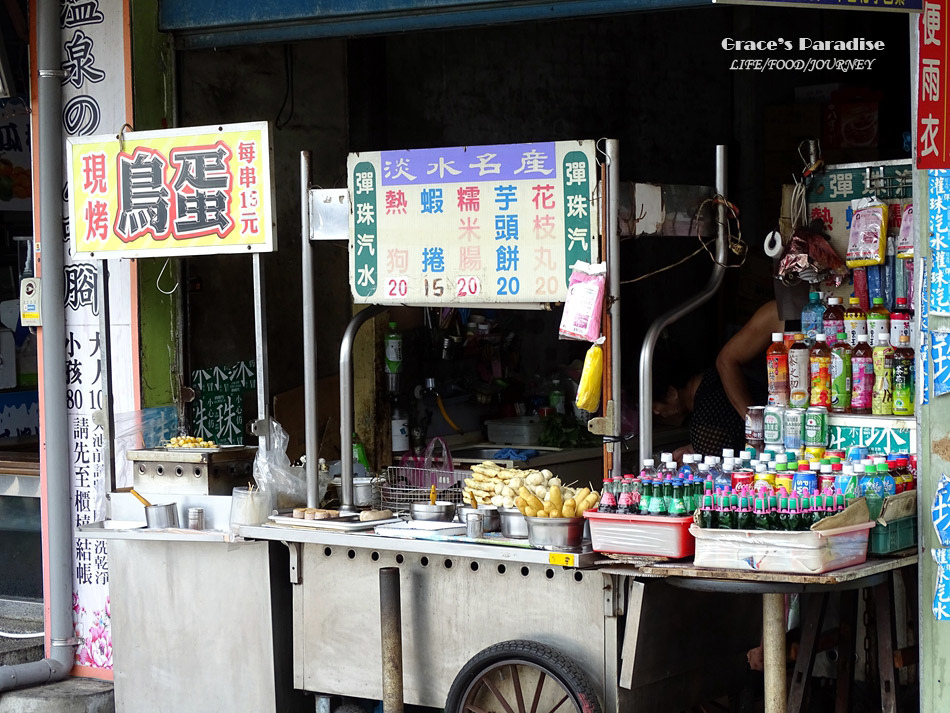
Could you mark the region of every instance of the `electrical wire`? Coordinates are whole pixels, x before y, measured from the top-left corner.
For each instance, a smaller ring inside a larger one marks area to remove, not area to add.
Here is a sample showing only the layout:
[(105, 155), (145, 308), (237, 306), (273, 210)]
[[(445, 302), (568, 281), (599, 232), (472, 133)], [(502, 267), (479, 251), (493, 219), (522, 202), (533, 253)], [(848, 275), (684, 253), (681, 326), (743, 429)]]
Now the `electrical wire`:
[[(284, 46), (285, 54), (284, 60), (285, 70), (285, 92), (282, 103), (275, 120), (275, 128), (282, 129), (288, 125), (294, 114), (294, 91), (293, 68), (294, 63), (292, 50), (292, 46), (288, 44)], [(290, 107), (287, 117), (282, 122), (281, 117), (289, 99)]]

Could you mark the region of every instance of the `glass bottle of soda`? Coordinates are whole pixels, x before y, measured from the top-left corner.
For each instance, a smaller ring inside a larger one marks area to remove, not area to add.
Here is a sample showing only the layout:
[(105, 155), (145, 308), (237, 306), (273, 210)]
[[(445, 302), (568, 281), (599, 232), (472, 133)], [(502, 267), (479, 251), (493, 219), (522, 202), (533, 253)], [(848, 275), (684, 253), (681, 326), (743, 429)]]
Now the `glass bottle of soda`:
[(827, 345), (825, 335), (822, 333), (815, 336), (816, 341), (809, 358), (810, 382), (810, 405), (830, 408), (831, 404), (831, 352)]
[(852, 375), (851, 412), (857, 414), (871, 414), (874, 383), (873, 358), (873, 350), (868, 341), (868, 336), (863, 334), (858, 336), (858, 344), (852, 351), (851, 359)]
[(899, 339), (900, 346), (894, 350), (893, 361), (894, 368), (893, 399), (893, 415), (910, 416), (914, 414), (915, 391), (915, 351), (909, 346), (910, 339), (908, 335), (900, 334)]
[(687, 509), (684, 497), (684, 482), (678, 478), (672, 481), (672, 493), (670, 505), (668, 511), (669, 516), (674, 517), (682, 517), (687, 515)]
[(768, 384), (768, 405), (774, 405), (787, 406), (789, 399), (788, 370), (788, 351), (784, 343), (783, 333), (772, 333), (772, 343), (766, 352)]
[(810, 387), (810, 347), (805, 341), (804, 335), (799, 333), (788, 353), (789, 405), (795, 408), (805, 408), (809, 407)]
[(713, 504), (713, 496), (708, 494), (703, 496), (703, 502), (700, 517), (700, 522), (702, 528), (709, 529), (718, 529), (718, 515)]
[(617, 514), (622, 514), (627, 515), (634, 514), (635, 510), (634, 501), (633, 480), (630, 476), (624, 478), (621, 484), (619, 494), (617, 497), (617, 505), (616, 510)]
[(828, 306), (825, 311), (823, 317), (823, 331), (826, 336), (827, 342), (832, 347), (839, 339), (838, 335), (845, 331), (844, 326), (844, 309), (841, 305), (841, 299), (836, 297), (832, 297), (828, 299)]
[(606, 476), (603, 481), (602, 492), (598, 512), (605, 513), (617, 513), (617, 497), (614, 488), (612, 478)]
[(881, 297), (875, 297), (872, 301), (872, 306), (866, 315), (869, 343), (873, 345), (877, 343), (877, 334), (883, 333), (890, 334), (890, 313), (884, 305), (884, 299)]
[(755, 498), (754, 509), (754, 529), (759, 530), (771, 530), (771, 525), (768, 516), (766, 505), (766, 499), (759, 497), (761, 498)]
[(845, 331), (847, 335), (849, 344), (853, 348), (857, 343), (857, 336), (860, 334), (867, 334), (867, 325), (866, 314), (860, 305), (860, 299), (852, 296), (849, 300), (849, 305), (844, 315)]
[(656, 516), (663, 516), (667, 515), (668, 510), (664, 500), (663, 489), (665, 481), (655, 480), (653, 482), (652, 495), (650, 499), (649, 514)]

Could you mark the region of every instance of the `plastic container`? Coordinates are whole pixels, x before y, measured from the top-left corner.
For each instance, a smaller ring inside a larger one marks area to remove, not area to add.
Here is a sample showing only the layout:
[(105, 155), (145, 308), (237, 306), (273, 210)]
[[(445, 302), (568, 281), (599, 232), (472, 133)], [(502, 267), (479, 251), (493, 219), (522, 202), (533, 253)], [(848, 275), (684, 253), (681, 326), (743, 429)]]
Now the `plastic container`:
[(695, 548), (695, 539), (688, 531), (693, 520), (692, 516), (684, 517), (670, 517), (639, 515), (625, 515), (587, 511), (583, 514), (590, 524), (592, 546), (595, 551), (616, 554), (648, 555), (678, 558), (693, 555)]
[(879, 523), (871, 530), (869, 542), (869, 552), (873, 554), (888, 554), (910, 548), (917, 544), (917, 516), (909, 516), (892, 521), (886, 525)]
[(744, 530), (711, 530), (692, 525), (689, 532), (696, 538), (694, 565), (702, 567), (803, 574), (818, 574), (866, 562), (868, 547), (868, 534), (874, 526), (873, 521), (828, 530), (795, 532)]
[(492, 444), (513, 445), (538, 445), (543, 428), (540, 419), (536, 416), (520, 416), (510, 418), (486, 421), (488, 439)]

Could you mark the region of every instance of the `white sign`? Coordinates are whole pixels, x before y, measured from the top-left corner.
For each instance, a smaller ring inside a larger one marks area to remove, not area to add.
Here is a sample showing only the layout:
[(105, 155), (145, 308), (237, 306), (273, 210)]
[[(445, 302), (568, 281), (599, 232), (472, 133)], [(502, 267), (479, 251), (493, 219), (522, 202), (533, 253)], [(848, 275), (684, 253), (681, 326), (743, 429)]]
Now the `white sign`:
[(350, 215), (350, 284), (355, 303), (422, 304), (547, 303), (564, 301), (572, 263), (598, 261), (595, 145), (592, 140), (370, 152), (349, 155), (348, 178), (352, 209)]

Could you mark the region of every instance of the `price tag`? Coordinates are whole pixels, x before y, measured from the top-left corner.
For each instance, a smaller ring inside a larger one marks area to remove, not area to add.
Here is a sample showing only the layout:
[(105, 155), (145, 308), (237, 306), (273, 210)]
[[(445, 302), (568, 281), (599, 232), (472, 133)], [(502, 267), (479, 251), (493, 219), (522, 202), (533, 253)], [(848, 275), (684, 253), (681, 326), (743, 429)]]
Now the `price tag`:
[(575, 555), (567, 553), (555, 553), (553, 552), (549, 554), (549, 564), (563, 566), (571, 567), (575, 566)]

